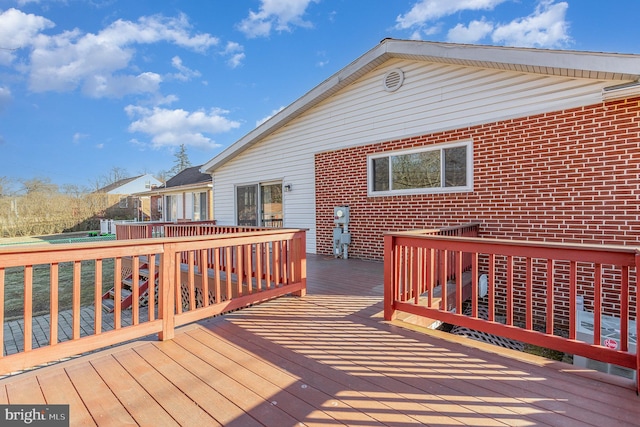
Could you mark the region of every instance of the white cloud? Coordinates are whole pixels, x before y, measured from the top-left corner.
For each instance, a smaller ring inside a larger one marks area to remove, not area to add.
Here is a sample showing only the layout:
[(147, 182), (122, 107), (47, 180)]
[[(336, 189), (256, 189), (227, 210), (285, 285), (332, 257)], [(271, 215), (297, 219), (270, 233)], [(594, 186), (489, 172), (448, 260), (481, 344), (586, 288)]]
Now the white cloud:
[(492, 32), (494, 27), (491, 23), (482, 20), (480, 21), (471, 21), (467, 27), (462, 24), (458, 24), (453, 28), (448, 31), (447, 38), (448, 41), (456, 43), (475, 43), (482, 39)]
[(3, 111), (6, 106), (12, 101), (12, 95), (11, 91), (8, 87), (4, 87), (0, 86), (0, 111)]
[(232, 68), (236, 68), (241, 65), (246, 56), (244, 53), (244, 47), (238, 43), (234, 42), (228, 42), (222, 54), (223, 55), (230, 55), (230, 57), (227, 61), (227, 64)]
[(404, 15), (399, 15), (396, 19), (398, 29), (408, 29), (414, 27), (420, 27), (429, 22), (466, 10), (492, 10), (498, 5), (509, 0), (419, 0), (414, 5), (410, 11)]
[(130, 117), (138, 119), (131, 123), (128, 129), (131, 133), (138, 132), (151, 136), (151, 145), (155, 148), (177, 146), (182, 144), (210, 148), (219, 147), (217, 143), (207, 135), (227, 132), (240, 126), (239, 122), (230, 120), (225, 117), (228, 111), (214, 108), (207, 112), (203, 110), (191, 112), (180, 109), (171, 110), (156, 107), (152, 109), (133, 105), (129, 105), (124, 109)]
[(201, 73), (197, 70), (193, 70), (183, 65), (181, 57), (175, 56), (172, 59), (172, 66), (178, 70), (178, 73), (171, 74), (172, 78), (182, 81), (187, 81), (195, 77), (200, 77)]
[(286, 31), (290, 32), (292, 26), (307, 28), (314, 26), (311, 22), (306, 21), (302, 18), (311, 2), (316, 3), (320, 0), (261, 0), (261, 4), (259, 12), (249, 11), (249, 16), (243, 20), (238, 25), (238, 29), (244, 33), (248, 38), (262, 37), (266, 37), (270, 35), (273, 30), (279, 32)]
[(281, 111), (286, 107), (282, 106), (279, 109), (275, 110), (272, 111), (271, 114), (261, 119), (256, 122), (256, 127), (257, 127), (264, 123), (271, 118)]
[(31, 14), (26, 14), (19, 10), (12, 8), (0, 13), (0, 51), (0, 65), (8, 65), (12, 63), (18, 50), (30, 47), (38, 33), (45, 29), (54, 27), (54, 23), (45, 18)]
[(73, 143), (75, 144), (79, 144), (81, 140), (86, 138), (90, 135), (77, 132), (73, 134)]
[(186, 16), (180, 15), (174, 19), (160, 16), (142, 17), (136, 22), (118, 20), (97, 34), (83, 33), (77, 29), (52, 36), (41, 34), (35, 35), (31, 41), (33, 48), (31, 56), (30, 89), (35, 92), (56, 91), (71, 91), (81, 86), (84, 93), (93, 97), (119, 97), (134, 93), (155, 93), (163, 79), (157, 74), (150, 71), (132, 75), (128, 70), (135, 55), (135, 44), (150, 44), (164, 41), (199, 52), (204, 52), (211, 46), (218, 44), (218, 39), (208, 34), (190, 35), (190, 26)]
[[(565, 19), (568, 6), (567, 2), (556, 2), (556, 0), (539, 0), (534, 12), (528, 16), (517, 18), (506, 24), (499, 24), (488, 21), (484, 18), (466, 23), (457, 23), (447, 31), (447, 41), (462, 43), (475, 43), (489, 37), (494, 44), (529, 47), (559, 47), (564, 46), (571, 42), (568, 32), (568, 24)], [(443, 22), (435, 22), (442, 18), (468, 11), (493, 10), (502, 3), (510, 0), (418, 0), (407, 14), (397, 16), (395, 28), (400, 29), (411, 30), (411, 39), (421, 40), (424, 35), (431, 35), (441, 31)]]
[(514, 20), (508, 24), (497, 27), (492, 36), (492, 40), (496, 43), (503, 43), (506, 45), (528, 47), (561, 47), (566, 45), (572, 41), (568, 33), (568, 24), (565, 19), (568, 6), (567, 2), (554, 3), (553, 0), (546, 0), (540, 2), (536, 8), (535, 12), (526, 17)]

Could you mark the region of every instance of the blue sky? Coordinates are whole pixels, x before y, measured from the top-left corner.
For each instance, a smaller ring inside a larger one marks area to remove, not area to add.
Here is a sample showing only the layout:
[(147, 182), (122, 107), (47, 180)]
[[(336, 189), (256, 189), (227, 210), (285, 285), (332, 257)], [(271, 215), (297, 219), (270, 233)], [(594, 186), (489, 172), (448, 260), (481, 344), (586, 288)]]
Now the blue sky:
[(0, 176), (15, 181), (45, 177), (54, 183), (90, 187), (117, 168), (131, 176), (171, 169), (176, 148), (184, 143), (192, 165), (202, 164), (387, 37), (466, 43), (640, 54), (640, 0), (235, 0), (182, 1), (171, 0), (0, 0)]

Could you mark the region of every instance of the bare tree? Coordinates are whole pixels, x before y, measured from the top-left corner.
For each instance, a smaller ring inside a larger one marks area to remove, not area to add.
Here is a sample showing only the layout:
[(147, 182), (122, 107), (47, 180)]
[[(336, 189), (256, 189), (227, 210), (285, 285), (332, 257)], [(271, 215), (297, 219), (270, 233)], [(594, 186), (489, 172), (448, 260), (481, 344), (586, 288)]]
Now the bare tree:
[(129, 177), (128, 172), (126, 169), (118, 167), (112, 167), (108, 174), (103, 178), (105, 185), (109, 185), (117, 182), (121, 180)]
[(31, 178), (33, 179), (22, 180), (23, 189), (21, 190), (26, 194), (31, 194), (35, 193), (50, 194), (58, 192), (58, 186), (51, 182), (50, 178)]

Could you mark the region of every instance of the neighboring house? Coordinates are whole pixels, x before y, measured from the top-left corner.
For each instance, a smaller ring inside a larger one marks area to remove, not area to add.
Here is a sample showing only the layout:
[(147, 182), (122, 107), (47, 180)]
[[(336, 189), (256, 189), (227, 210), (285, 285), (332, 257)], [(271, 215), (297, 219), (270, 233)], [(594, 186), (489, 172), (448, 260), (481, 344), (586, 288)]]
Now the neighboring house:
[(150, 174), (145, 174), (139, 176), (123, 179), (96, 190), (95, 193), (105, 193), (105, 209), (102, 216), (109, 219), (123, 219), (143, 221), (150, 219), (151, 212), (150, 205), (150, 199), (135, 195), (163, 183)]
[(240, 224), (247, 219), (264, 223), (261, 213), (274, 188), (282, 189), (281, 211), (285, 227), (307, 228), (307, 252), (331, 255), (333, 248), (334, 206), (350, 206), (349, 230), (351, 234), (349, 256), (367, 259), (383, 258), (383, 232), (452, 225), (473, 221), (481, 222), (481, 236), (601, 244), (638, 244), (640, 221), (640, 55), (513, 48), (386, 39), (206, 163), (201, 171), (212, 174), (216, 199), (214, 214), (219, 224)]
[(151, 198), (151, 204), (152, 220), (170, 221), (185, 220), (199, 221), (212, 219), (212, 180), (210, 175), (199, 172), (201, 165), (185, 169), (170, 179), (163, 185), (143, 193)]

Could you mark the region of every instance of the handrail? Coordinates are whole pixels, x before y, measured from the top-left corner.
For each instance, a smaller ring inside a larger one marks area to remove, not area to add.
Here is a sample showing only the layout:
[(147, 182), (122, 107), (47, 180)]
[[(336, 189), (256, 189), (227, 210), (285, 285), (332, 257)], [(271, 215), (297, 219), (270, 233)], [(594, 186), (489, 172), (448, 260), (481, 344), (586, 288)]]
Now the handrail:
[[(23, 351), (0, 357), (0, 373), (15, 371), (153, 334), (164, 340), (173, 338), (175, 327), (286, 294), (304, 295), (306, 291), (305, 229), (275, 229), (261, 231), (205, 236), (141, 239), (76, 244), (0, 247), (0, 307), (4, 307), (7, 285), (16, 286), (15, 275), (20, 275), (20, 291), (24, 294), (23, 307), (24, 332)], [(32, 349), (34, 299), (45, 297), (49, 299), (50, 326), (47, 345)], [(72, 299), (72, 337), (68, 340), (58, 335), (60, 308), (58, 300), (68, 282)], [(94, 312), (93, 333), (87, 333), (81, 326), (81, 295), (88, 292)], [(130, 311), (124, 310), (121, 303), (124, 292), (123, 272), (126, 268), (131, 270), (133, 301)], [(156, 286), (150, 286), (143, 296), (139, 294), (138, 284), (145, 264), (150, 271), (143, 272), (149, 277), (158, 277)], [(102, 297), (104, 290), (112, 287), (115, 295), (113, 314), (102, 312)], [(0, 327), (0, 355), (4, 354), (4, 332)], [(44, 276), (46, 280), (45, 289), (40, 289), (38, 281)], [(143, 300), (147, 301), (146, 316), (142, 315)], [(0, 310), (0, 325), (5, 321), (4, 310)], [(131, 318), (131, 325), (125, 325), (124, 316)]]
[[(544, 347), (578, 355), (636, 370), (637, 386), (640, 391), (640, 352), (629, 352), (629, 325), (637, 317), (637, 272), (640, 265), (640, 248), (627, 246), (603, 246), (427, 235), (402, 232), (385, 234), (384, 253), (385, 285), (384, 310), (386, 320), (393, 320), (400, 311)], [(585, 310), (620, 318), (620, 338), (615, 349), (601, 345), (601, 315), (594, 315), (594, 342), (588, 343), (577, 340), (577, 298), (579, 294), (584, 300)], [(471, 257), (471, 315), (463, 315), (463, 259), (465, 255)], [(489, 316), (487, 320), (479, 317), (479, 277), (482, 273), (487, 275), (487, 295), (483, 300), (487, 304)], [(443, 283), (455, 289), (454, 313), (448, 310), (447, 293), (440, 291)], [(568, 330), (568, 338), (557, 334), (558, 327)], [(444, 276), (452, 269), (457, 272), (452, 280)], [(640, 333), (640, 322), (636, 322), (635, 334)], [(497, 321), (499, 315), (505, 316), (504, 324)], [(442, 298), (438, 301), (433, 295), (439, 293)]]

